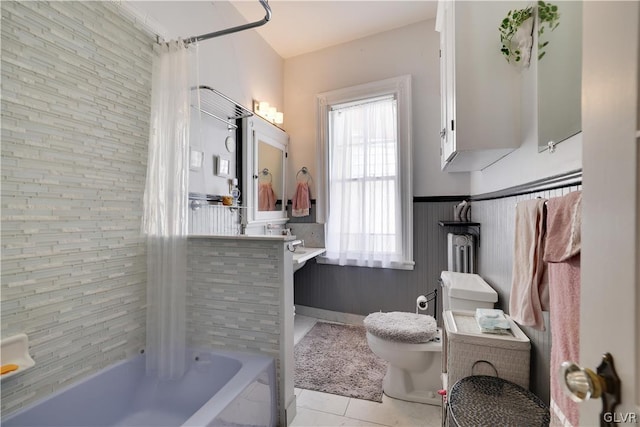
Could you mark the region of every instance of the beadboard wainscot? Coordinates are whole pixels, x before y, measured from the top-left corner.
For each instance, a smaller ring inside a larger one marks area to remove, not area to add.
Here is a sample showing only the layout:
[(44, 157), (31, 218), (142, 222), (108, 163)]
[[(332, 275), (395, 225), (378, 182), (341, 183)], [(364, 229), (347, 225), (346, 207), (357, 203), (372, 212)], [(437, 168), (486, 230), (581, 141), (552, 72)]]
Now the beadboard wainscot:
[[(511, 290), (513, 263), (513, 250), (515, 238), (515, 207), (518, 202), (541, 197), (546, 199), (563, 196), (571, 192), (582, 190), (582, 171), (578, 170), (543, 179), (495, 192), (472, 196), (471, 201), (474, 211), (474, 219), (482, 224), (482, 241), (478, 253), (479, 273), (498, 293), (497, 307), (508, 313)], [(551, 341), (549, 312), (542, 312), (546, 331), (540, 331), (530, 327), (519, 325), (522, 330), (530, 339), (532, 349), (530, 370), (530, 390), (545, 402), (549, 403), (550, 373), (549, 369)]]

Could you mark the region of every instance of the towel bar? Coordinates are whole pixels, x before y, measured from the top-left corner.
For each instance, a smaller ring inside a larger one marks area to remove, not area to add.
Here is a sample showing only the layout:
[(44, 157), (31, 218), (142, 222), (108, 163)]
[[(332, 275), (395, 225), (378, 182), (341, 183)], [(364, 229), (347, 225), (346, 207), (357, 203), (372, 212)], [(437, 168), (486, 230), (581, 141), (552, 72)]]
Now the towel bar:
[(305, 166), (304, 166), (297, 172), (296, 177), (296, 181), (298, 181), (298, 178), (301, 173), (307, 177), (307, 181), (305, 182), (310, 182), (308, 181), (313, 180), (313, 178), (309, 172), (307, 167)]

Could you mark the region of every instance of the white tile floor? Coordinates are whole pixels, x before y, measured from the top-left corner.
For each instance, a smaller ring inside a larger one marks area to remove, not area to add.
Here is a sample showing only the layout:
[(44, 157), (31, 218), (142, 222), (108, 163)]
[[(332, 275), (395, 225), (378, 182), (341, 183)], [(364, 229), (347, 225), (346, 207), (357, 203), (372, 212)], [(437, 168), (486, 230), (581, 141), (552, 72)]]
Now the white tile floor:
[[(295, 427), (306, 426), (406, 426), (437, 427), (441, 426), (441, 408), (437, 406), (408, 402), (383, 396), (383, 402), (380, 403), (302, 389), (294, 389), (297, 397), (297, 414), (291, 425)], [(306, 316), (296, 315), (294, 325), (294, 343), (298, 342), (313, 326), (317, 320)]]

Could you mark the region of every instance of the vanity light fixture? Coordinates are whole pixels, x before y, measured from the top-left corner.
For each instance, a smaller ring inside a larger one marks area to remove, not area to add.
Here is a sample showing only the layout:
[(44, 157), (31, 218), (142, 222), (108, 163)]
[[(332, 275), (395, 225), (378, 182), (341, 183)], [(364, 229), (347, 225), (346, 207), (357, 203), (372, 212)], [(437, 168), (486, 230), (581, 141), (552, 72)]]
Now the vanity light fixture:
[(277, 108), (270, 106), (268, 102), (262, 101), (253, 101), (253, 108), (254, 112), (268, 121), (275, 124), (282, 125), (284, 120), (282, 112), (277, 111)]

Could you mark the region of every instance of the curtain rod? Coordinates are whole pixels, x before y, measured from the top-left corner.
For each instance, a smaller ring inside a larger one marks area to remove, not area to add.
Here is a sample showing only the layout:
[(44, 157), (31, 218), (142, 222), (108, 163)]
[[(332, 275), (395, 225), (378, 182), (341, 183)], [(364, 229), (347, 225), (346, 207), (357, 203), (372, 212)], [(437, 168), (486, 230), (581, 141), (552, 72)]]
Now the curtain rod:
[(396, 100), (395, 94), (388, 94), (386, 95), (376, 96), (368, 98), (359, 99), (335, 104), (329, 106), (329, 110), (332, 111), (347, 109), (358, 107), (363, 105), (370, 104), (386, 100)]
[(266, 13), (265, 17), (261, 20), (246, 24), (214, 32), (192, 37), (189, 38), (184, 41), (185, 44), (188, 44), (213, 38), (261, 26), (267, 23), (271, 18), (272, 12), (268, 4), (268, 0), (259, 0), (260, 4), (264, 7)]

